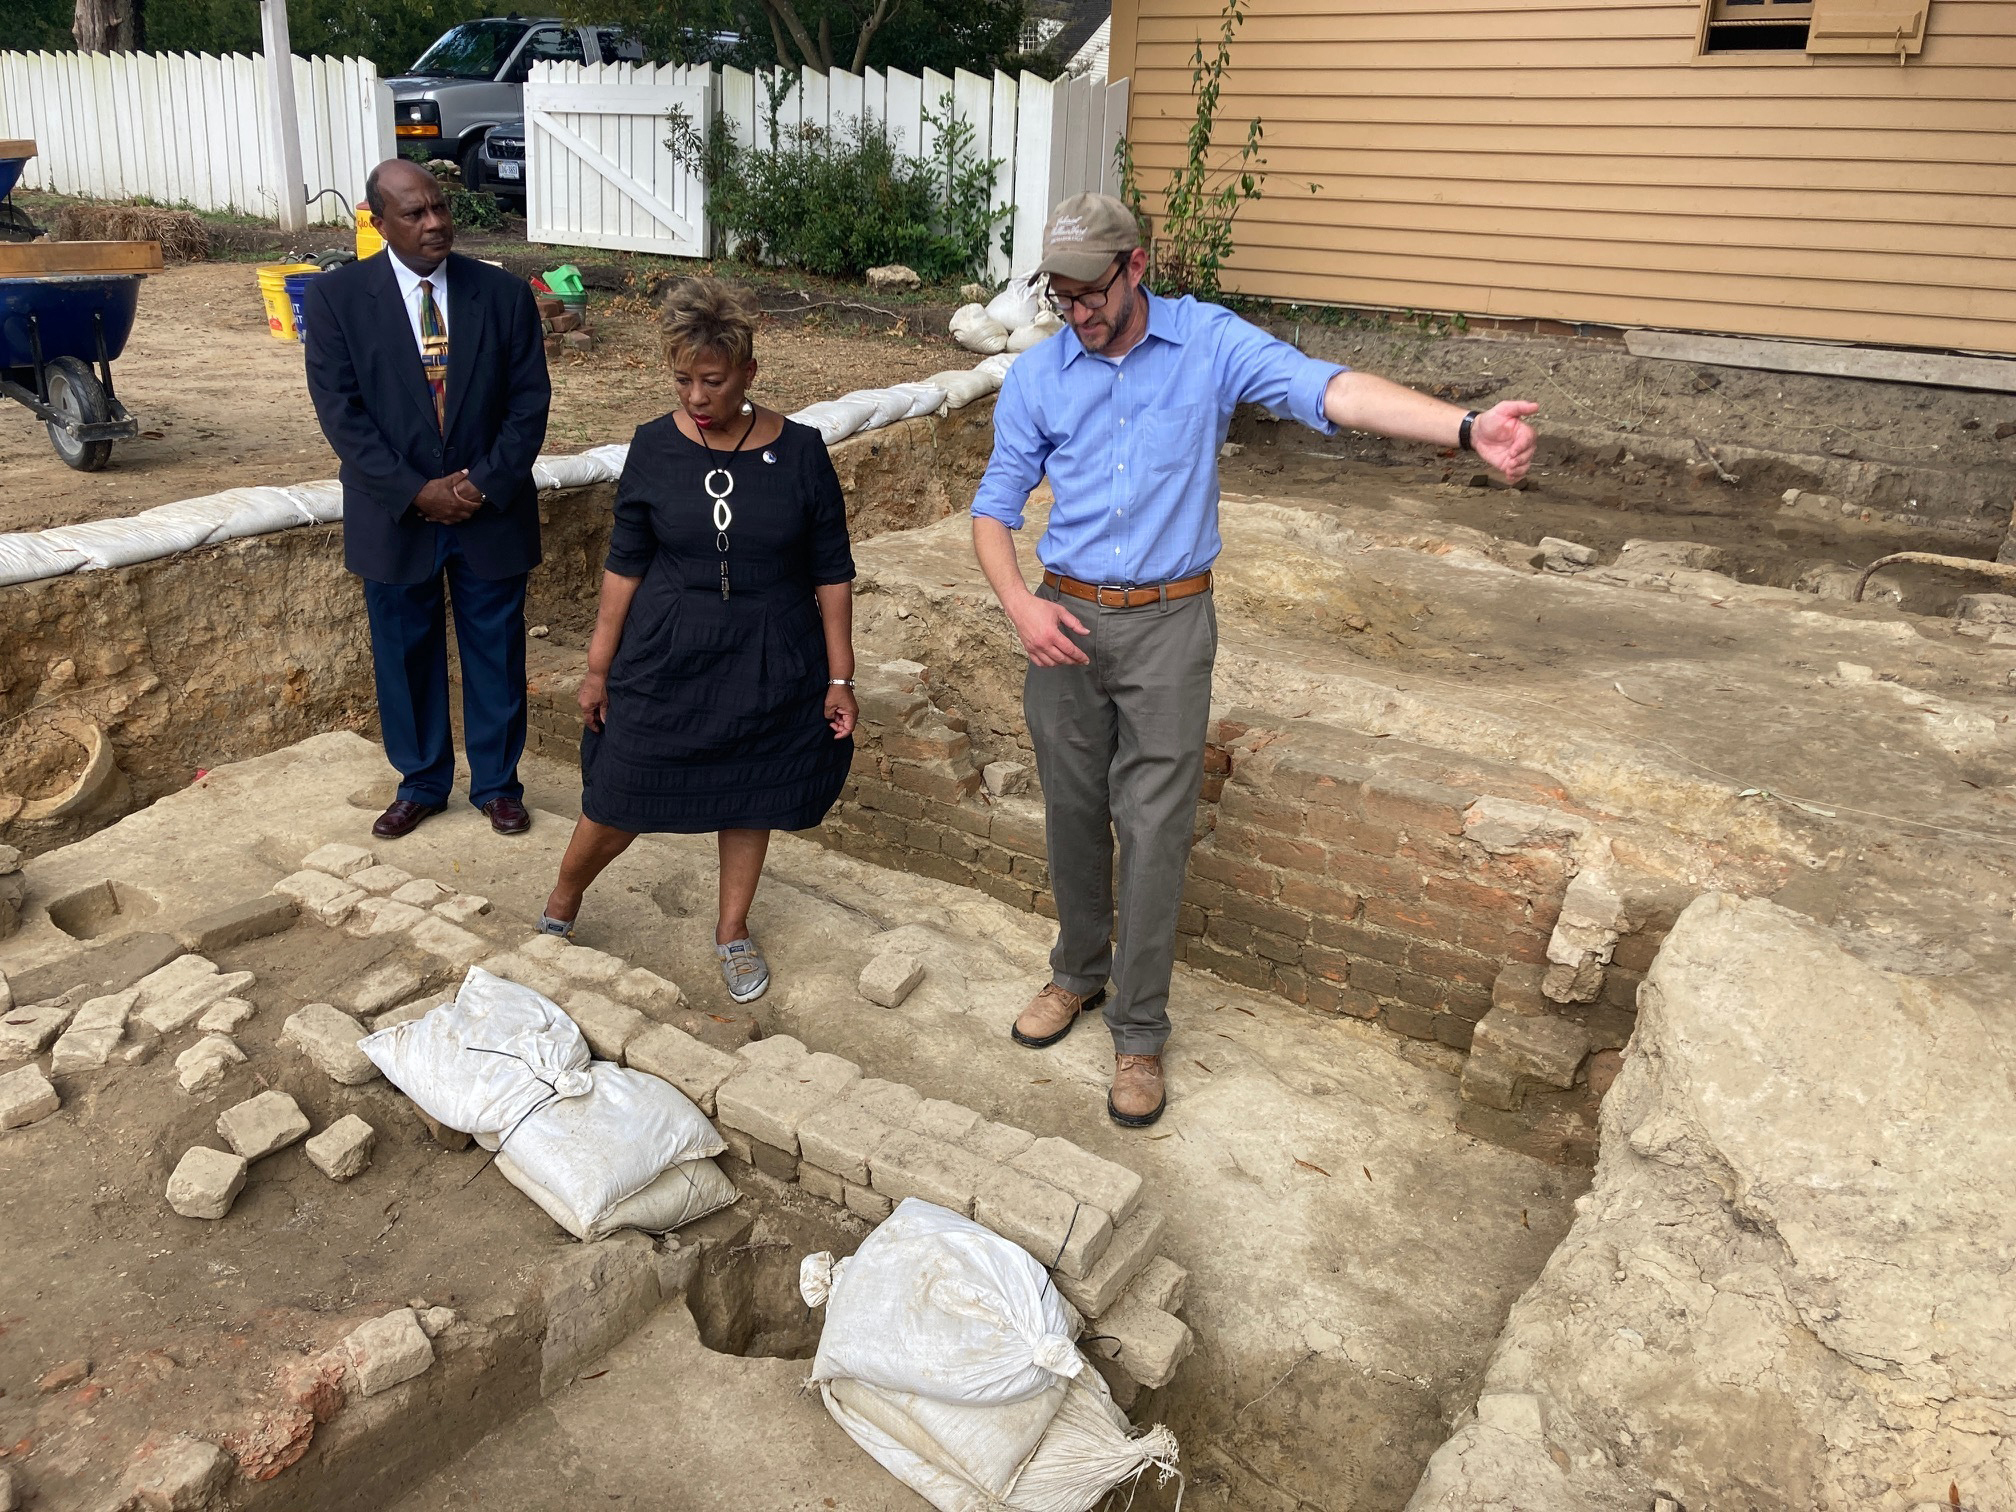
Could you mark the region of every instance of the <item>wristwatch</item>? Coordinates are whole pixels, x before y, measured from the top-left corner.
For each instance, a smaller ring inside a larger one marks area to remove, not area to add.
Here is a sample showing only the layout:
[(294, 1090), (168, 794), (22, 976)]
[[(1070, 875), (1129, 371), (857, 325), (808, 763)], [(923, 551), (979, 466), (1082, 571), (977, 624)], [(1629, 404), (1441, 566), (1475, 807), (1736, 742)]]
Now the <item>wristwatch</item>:
[(1461, 419), (1457, 440), (1457, 446), (1460, 451), (1474, 452), (1475, 448), (1472, 441), (1472, 429), (1479, 415), (1479, 411), (1471, 410)]
[(843, 686), (852, 689), (855, 685), (854, 679), (848, 678), (832, 678), (828, 680), (830, 686)]

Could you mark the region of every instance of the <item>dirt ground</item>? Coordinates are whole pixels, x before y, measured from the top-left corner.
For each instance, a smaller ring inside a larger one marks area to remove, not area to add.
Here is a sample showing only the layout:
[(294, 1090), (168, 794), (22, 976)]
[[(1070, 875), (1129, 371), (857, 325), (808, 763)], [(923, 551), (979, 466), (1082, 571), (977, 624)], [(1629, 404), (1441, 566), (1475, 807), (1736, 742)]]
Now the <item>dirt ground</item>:
[[(42, 427), (23, 407), (0, 400), (0, 531), (20, 531), (117, 516), (236, 485), (289, 483), (334, 477), (336, 465), (308, 404), (300, 345), (275, 341), (268, 334), (252, 265), (220, 262), (174, 266), (143, 286), (138, 325), (113, 374), (119, 395), (143, 426), (140, 438), (116, 446), (107, 470), (77, 474), (59, 462)], [(673, 406), (672, 392), (658, 355), (653, 310), (640, 298), (593, 294), (589, 314), (598, 345), (592, 353), (554, 360), (555, 397), (546, 449), (562, 453), (628, 438), (636, 426)], [(779, 320), (761, 338), (757, 398), (787, 412), (852, 389), (906, 381), (974, 361), (940, 332), (878, 333)]]

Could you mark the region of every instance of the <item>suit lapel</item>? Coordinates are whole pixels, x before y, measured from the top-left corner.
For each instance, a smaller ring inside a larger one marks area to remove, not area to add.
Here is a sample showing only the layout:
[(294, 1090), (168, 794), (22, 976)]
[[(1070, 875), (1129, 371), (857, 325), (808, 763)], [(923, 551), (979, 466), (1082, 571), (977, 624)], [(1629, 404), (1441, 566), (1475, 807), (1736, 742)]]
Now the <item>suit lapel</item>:
[(380, 272), (376, 301), (380, 308), (393, 311), (392, 344), (398, 354), (392, 363), (411, 402), (432, 417), (433, 401), (421, 361), (418, 347), (413, 337), (411, 315), (402, 296), (400, 283), (392, 267), (393, 254), (388, 250), (380, 254), (385, 263)]
[(476, 279), (470, 275), (472, 266), (467, 258), (452, 254), (447, 261), (449, 332), (449, 360), (443, 436), (451, 432), (474, 373), (488, 323), (480, 304), (481, 296)]

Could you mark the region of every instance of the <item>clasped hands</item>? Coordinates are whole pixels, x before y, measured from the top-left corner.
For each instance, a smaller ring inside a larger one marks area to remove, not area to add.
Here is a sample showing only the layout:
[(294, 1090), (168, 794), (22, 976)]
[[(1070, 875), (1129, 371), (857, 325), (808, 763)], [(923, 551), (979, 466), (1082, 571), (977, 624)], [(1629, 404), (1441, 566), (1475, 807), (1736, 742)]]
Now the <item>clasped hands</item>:
[(453, 525), (467, 521), (485, 501), (480, 491), (469, 479), (468, 470), (462, 469), (451, 475), (428, 482), (413, 500), (413, 507), (425, 518), (433, 523)]

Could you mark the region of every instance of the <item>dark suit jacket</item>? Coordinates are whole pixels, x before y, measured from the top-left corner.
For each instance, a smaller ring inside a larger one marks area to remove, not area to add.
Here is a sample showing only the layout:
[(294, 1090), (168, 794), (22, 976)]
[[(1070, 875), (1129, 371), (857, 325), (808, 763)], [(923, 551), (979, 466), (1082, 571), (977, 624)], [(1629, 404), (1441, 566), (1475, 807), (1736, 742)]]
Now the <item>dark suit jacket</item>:
[[(482, 262), (452, 253), (447, 261), (449, 348), (445, 435), (438, 424), (388, 250), (310, 280), (304, 300), (307, 381), (321, 427), (341, 462), (346, 566), (367, 580), (418, 584), (436, 571), (438, 530), (456, 530), (465, 560), (478, 577), (499, 579), (527, 572), (540, 561), (538, 507), (530, 469), (544, 440), (551, 392), (535, 298), (524, 280)], [(436, 526), (411, 506), (425, 483), (465, 468), (488, 502), (458, 527)]]

